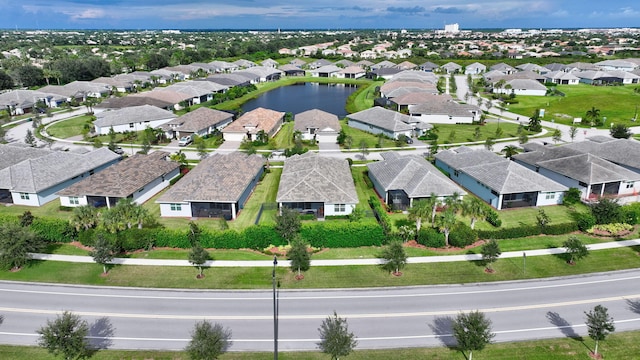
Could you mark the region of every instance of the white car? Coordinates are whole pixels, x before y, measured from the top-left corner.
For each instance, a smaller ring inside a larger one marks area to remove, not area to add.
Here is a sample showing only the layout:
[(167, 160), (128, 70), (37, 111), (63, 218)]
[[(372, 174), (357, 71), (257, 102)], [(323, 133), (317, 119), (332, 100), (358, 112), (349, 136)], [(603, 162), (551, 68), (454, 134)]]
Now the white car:
[(192, 136), (186, 136), (181, 138), (180, 137), (178, 144), (180, 146), (186, 146), (192, 143)]

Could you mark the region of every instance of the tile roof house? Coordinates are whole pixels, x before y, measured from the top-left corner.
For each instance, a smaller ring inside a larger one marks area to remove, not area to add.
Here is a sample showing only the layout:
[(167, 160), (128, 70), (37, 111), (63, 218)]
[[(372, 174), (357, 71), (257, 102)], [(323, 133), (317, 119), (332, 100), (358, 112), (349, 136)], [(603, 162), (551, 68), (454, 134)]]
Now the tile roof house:
[(586, 141), (554, 147), (538, 147), (530, 151), (513, 156), (514, 161), (566, 186), (576, 188), (581, 191), (583, 200), (596, 200), (601, 197), (612, 197), (617, 198), (623, 203), (636, 201), (640, 200), (638, 194), (640, 187), (640, 148), (635, 140), (618, 139), (606, 142)]
[(335, 77), (340, 78), (346, 78), (355, 79), (363, 77), (366, 75), (366, 71), (362, 68), (358, 66), (352, 65), (338, 71), (335, 75)]
[(279, 131), (283, 123), (285, 113), (263, 108), (257, 108), (242, 115), (242, 116), (225, 127), (222, 131), (225, 141), (242, 141), (247, 138), (250, 141), (256, 140), (256, 135), (263, 131), (271, 138)]
[(396, 81), (389, 81), (384, 84), (380, 87), (380, 93), (381, 97), (392, 98), (399, 95), (395, 94), (391, 94), (391, 92), (398, 89), (403, 88), (412, 90), (406, 93), (413, 92), (422, 92), (434, 94), (438, 94), (438, 91), (436, 85), (429, 82), (409, 81), (398, 80)]
[(105, 135), (109, 133), (111, 127), (118, 133), (129, 131), (142, 131), (148, 127), (153, 128), (159, 127), (177, 117), (173, 112), (149, 105), (144, 105), (107, 111), (96, 114), (97, 119), (93, 123), (95, 129), (95, 133), (101, 135)]
[(487, 68), (485, 65), (478, 62), (473, 62), (475, 63), (470, 64), (465, 67), (465, 74), (480, 74), (484, 72), (486, 72)]
[(433, 193), (441, 200), (456, 194), (461, 196), (467, 193), (420, 155), (409, 155), (403, 156), (397, 152), (387, 152), (381, 154), (384, 160), (367, 164), (368, 170), (368, 175), (372, 182), (376, 191), (383, 201), (394, 209), (405, 210), (413, 206), (413, 201), (431, 197)]
[(336, 215), (349, 215), (357, 205), (358, 198), (350, 168), (347, 160), (321, 156), (313, 152), (308, 152), (302, 155), (295, 155), (285, 160), (276, 199), (280, 207), (292, 208), (304, 213), (313, 213), (319, 218)]
[(113, 110), (137, 106), (149, 105), (168, 110), (172, 110), (173, 103), (154, 98), (139, 96), (125, 96), (121, 97), (108, 98), (101, 102), (101, 103), (94, 106), (94, 113), (96, 114), (108, 110)]
[(56, 94), (39, 91), (29, 90), (13, 90), (0, 93), (0, 107), (4, 109), (10, 109), (13, 115), (21, 115), (29, 112), (33, 112), (33, 109), (38, 102), (39, 101), (43, 101), (47, 107), (55, 108), (67, 101), (66, 97)]
[(468, 191), (474, 194), (498, 210), (510, 208), (553, 205), (561, 204), (564, 194), (568, 187), (533, 171), (526, 167), (502, 157), (488, 150), (473, 150), (464, 146), (453, 150), (442, 151), (435, 155), (436, 160), (435, 165), (448, 173), (450, 178)]
[(179, 175), (180, 167), (179, 163), (167, 160), (169, 153), (157, 151), (147, 155), (137, 154), (129, 157), (58, 192), (61, 206), (74, 207), (89, 205), (96, 207), (105, 206), (110, 207), (115, 205), (120, 198), (131, 198), (135, 203), (142, 204), (168, 186), (171, 180)]
[(312, 77), (337, 77), (338, 73), (344, 69), (332, 64), (310, 70), (310, 73)]
[(233, 121), (233, 114), (226, 112), (205, 107), (201, 107), (193, 111), (187, 113), (166, 123), (162, 127), (167, 133), (169, 138), (174, 139), (178, 139), (184, 136), (195, 134), (202, 137), (221, 130)]
[(265, 159), (260, 155), (250, 155), (240, 152), (235, 152), (227, 154), (216, 153), (204, 159), (194, 168), (155, 201), (160, 204), (160, 212), (162, 217), (178, 217), (199, 218), (222, 217), (229, 220), (237, 217), (238, 212), (242, 209), (258, 182), (264, 170)]
[(16, 157), (5, 163), (10, 165), (0, 170), (0, 198), (9, 201), (7, 197), (9, 192), (13, 204), (32, 206), (40, 206), (57, 198), (57, 192), (93, 174), (101, 171), (111, 165), (121, 160), (120, 156), (105, 147), (83, 154), (59, 151), (35, 152), (28, 150), (28, 155), (18, 155), (13, 149), (7, 148), (2, 149), (2, 154)]
[(549, 82), (562, 85), (578, 85), (581, 79), (569, 72), (559, 71), (550, 71), (545, 73), (546, 82)]
[(341, 127), (338, 117), (336, 115), (317, 109), (313, 109), (299, 113), (294, 116), (294, 131), (300, 131), (302, 135), (302, 140), (314, 140), (320, 143), (329, 143), (336, 144)]
[(370, 108), (362, 111), (347, 115), (348, 123), (349, 126), (363, 131), (375, 134), (382, 134), (393, 139), (397, 139), (400, 135), (404, 135), (408, 137), (412, 137), (414, 127), (411, 124), (418, 121), (410, 116), (377, 106)]
[(433, 71), (438, 69), (439, 67), (440, 66), (432, 62), (427, 61), (419, 66), (420, 70), (427, 72), (433, 72)]
[(510, 94), (513, 93), (516, 95), (531, 96), (545, 96), (547, 91), (546, 87), (538, 81), (530, 79), (515, 79), (506, 81), (505, 86), (501, 87), (493, 87), (493, 92), (496, 93)]
[[(454, 99), (448, 94), (437, 94), (429, 92), (409, 92), (402, 95), (392, 97), (384, 106), (392, 106), (396, 111), (403, 112), (409, 108), (409, 106), (414, 105), (425, 103), (433, 101), (438, 101), (441, 99), (445, 101)], [(392, 95), (396, 93), (395, 91), (392, 91)]]

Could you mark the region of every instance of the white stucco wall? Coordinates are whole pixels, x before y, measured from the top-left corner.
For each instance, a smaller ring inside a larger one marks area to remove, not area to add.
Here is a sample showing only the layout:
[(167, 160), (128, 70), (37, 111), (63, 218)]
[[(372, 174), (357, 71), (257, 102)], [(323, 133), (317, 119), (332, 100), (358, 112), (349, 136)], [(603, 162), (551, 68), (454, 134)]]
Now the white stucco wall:
[[(121, 133), (127, 131), (144, 131), (147, 127), (156, 128), (172, 120), (173, 119), (161, 119), (147, 122), (136, 122), (113, 126), (114, 131), (117, 133)], [(97, 134), (102, 135), (108, 135), (110, 130), (110, 126), (101, 127), (95, 126), (95, 130)]]
[(181, 211), (175, 210), (176, 211), (171, 210), (171, 203), (160, 203), (160, 215), (163, 217), (192, 217), (191, 208), (190, 203), (185, 202), (183, 203), (175, 203), (181, 205)]
[(78, 204), (72, 204), (70, 201), (70, 196), (60, 196), (60, 204), (61, 206), (70, 207), (78, 207), (88, 205), (87, 197), (85, 196), (79, 196), (78, 199)]
[(345, 211), (343, 212), (336, 212), (335, 209), (335, 204), (325, 204), (325, 208), (324, 213), (325, 216), (334, 216), (347, 215), (351, 214), (353, 210), (356, 206), (356, 204), (345, 204)]

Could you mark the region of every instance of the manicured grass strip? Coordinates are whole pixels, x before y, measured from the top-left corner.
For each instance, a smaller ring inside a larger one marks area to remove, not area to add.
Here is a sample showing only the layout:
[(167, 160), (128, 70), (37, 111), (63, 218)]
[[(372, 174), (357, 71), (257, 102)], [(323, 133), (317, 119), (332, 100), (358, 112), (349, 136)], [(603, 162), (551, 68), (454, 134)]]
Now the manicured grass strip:
[[(278, 267), (278, 275), (283, 289), (332, 288), (398, 286), (422, 285), (500, 281), (562, 276), (636, 268), (638, 264), (638, 253), (640, 247), (626, 248), (591, 251), (588, 257), (571, 266), (567, 265), (564, 255), (529, 257), (526, 261), (526, 273), (523, 269), (523, 262), (521, 258), (499, 259), (494, 265), (495, 273), (486, 275), (480, 262), (462, 262), (427, 264), (410, 264), (404, 269), (403, 276), (395, 277), (375, 266), (359, 266), (313, 267), (306, 273), (304, 281), (297, 281), (289, 268)], [(196, 269), (192, 267), (120, 266), (113, 266), (108, 277), (100, 277), (102, 267), (97, 264), (81, 264), (51, 261), (33, 261), (30, 265), (17, 272), (0, 271), (0, 280), (30, 281), (98, 285), (150, 287), (179, 288), (236, 289), (262, 289), (271, 287), (271, 268), (209, 268), (205, 270), (206, 281), (195, 280)]]
[[(362, 141), (365, 141), (366, 145), (369, 150), (374, 150), (377, 148), (386, 148), (395, 147), (395, 141), (385, 137), (383, 138), (379, 138), (375, 135), (349, 126), (344, 120), (340, 120), (341, 127), (347, 136), (352, 138), (351, 150), (355, 150), (359, 149)], [(356, 158), (357, 153), (354, 153), (352, 158)], [(378, 147), (380, 141), (382, 142)]]
[[(593, 341), (587, 338), (582, 341), (568, 338), (559, 338), (542, 340), (489, 344), (483, 351), (474, 351), (474, 358), (498, 360), (560, 360), (589, 359), (589, 353), (593, 348)], [(436, 348), (417, 348), (374, 350), (356, 350), (347, 357), (350, 360), (381, 360), (414, 359), (459, 360), (465, 358), (461, 352), (455, 349), (444, 347)], [(607, 359), (635, 359), (640, 352), (640, 344), (637, 340), (640, 336), (640, 331), (630, 331), (610, 334), (605, 341), (600, 342), (599, 351)], [(188, 360), (188, 355), (183, 352), (157, 351), (148, 351), (100, 350), (91, 358), (95, 360), (130, 359), (135, 360)], [(4, 360), (30, 360), (35, 359), (50, 360), (57, 359), (43, 349), (35, 347), (0, 345), (0, 357)], [(222, 360), (264, 360), (273, 359), (273, 353), (269, 352), (254, 353), (250, 352), (228, 352), (218, 358)], [(317, 351), (309, 352), (289, 352), (281, 351), (278, 355), (279, 359), (286, 360), (326, 360), (329, 356)]]
[(77, 135), (81, 135), (84, 126), (92, 117), (88, 115), (83, 115), (81, 116), (75, 117), (61, 121), (55, 123), (47, 128), (47, 133), (52, 136), (57, 138), (66, 139)]
[[(436, 126), (438, 137), (438, 144), (442, 145), (460, 143), (484, 141), (488, 138), (500, 139), (501, 138), (516, 138), (520, 135), (517, 133), (518, 125), (510, 122), (500, 121), (490, 121), (483, 125), (471, 124), (437, 124)], [(476, 128), (479, 128), (480, 135), (476, 140), (475, 135)], [(536, 134), (534, 133), (522, 130), (530, 137)], [(496, 133), (499, 126), (502, 133), (499, 137)]]

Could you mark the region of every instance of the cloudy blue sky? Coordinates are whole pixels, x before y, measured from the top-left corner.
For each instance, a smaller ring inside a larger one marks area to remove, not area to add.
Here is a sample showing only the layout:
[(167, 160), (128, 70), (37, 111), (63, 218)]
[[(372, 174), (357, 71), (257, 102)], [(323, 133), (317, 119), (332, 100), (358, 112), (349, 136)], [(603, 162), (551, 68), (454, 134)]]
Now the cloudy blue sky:
[(636, 0), (472, 0), (348, 0), (191, 0), (187, 1), (163, 0), (0, 0), (0, 28), (39, 29), (278, 29), (341, 29), (364, 28), (389, 29), (421, 29), (442, 28), (445, 23), (459, 23), (462, 29), (477, 28), (551, 28), (640, 27), (640, 2)]

